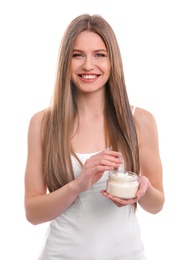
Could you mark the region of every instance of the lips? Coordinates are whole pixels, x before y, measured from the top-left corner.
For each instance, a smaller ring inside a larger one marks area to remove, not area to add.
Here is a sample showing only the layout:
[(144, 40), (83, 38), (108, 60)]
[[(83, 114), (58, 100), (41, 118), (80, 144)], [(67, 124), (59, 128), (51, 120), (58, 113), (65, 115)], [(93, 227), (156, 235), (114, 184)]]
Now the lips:
[(94, 79), (98, 77), (100, 75), (94, 75), (96, 74), (92, 75), (90, 75), (84, 74), (86, 75), (83, 74), (79, 75), (79, 76), (85, 79)]

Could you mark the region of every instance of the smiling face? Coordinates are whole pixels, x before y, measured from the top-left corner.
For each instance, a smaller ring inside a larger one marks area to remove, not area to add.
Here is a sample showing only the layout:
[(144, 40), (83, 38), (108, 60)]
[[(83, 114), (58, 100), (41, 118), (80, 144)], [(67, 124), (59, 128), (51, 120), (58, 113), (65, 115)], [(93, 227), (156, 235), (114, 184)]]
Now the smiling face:
[(93, 32), (87, 31), (82, 31), (76, 38), (74, 42), (73, 53), (71, 65), (71, 79), (75, 86), (80, 90), (87, 93), (97, 91), (103, 88), (108, 80), (110, 73), (110, 62), (107, 50), (105, 45), (101, 37), (97, 34)]

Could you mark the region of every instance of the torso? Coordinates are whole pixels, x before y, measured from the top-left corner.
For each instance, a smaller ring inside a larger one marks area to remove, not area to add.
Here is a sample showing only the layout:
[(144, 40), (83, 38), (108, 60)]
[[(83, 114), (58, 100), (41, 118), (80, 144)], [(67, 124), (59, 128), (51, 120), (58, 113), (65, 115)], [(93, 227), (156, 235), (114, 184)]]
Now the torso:
[[(72, 144), (73, 148), (76, 153), (83, 153), (81, 154), (95, 152), (103, 150), (107, 148), (106, 145), (105, 139), (104, 122), (104, 117), (102, 116), (100, 117), (88, 118), (84, 120), (81, 120), (77, 133), (74, 136), (72, 140)], [(134, 108), (133, 105), (132, 107), (131, 105), (131, 112)]]
[(90, 118), (86, 120), (81, 120), (77, 133), (75, 135), (72, 140), (72, 143), (74, 151), (78, 153), (89, 153), (94, 152), (105, 149), (106, 144), (105, 143), (104, 124), (103, 117), (99, 118)]
[[(131, 205), (119, 208), (109, 200), (101, 195), (100, 191), (105, 188), (108, 177), (108, 172), (105, 172), (101, 179), (88, 190), (80, 194), (78, 199), (62, 214), (57, 218), (51, 222), (46, 237), (45, 244), (38, 260), (70, 260), (75, 258), (75, 260), (127, 260), (145, 260), (144, 256), (143, 245), (140, 236), (140, 230), (134, 210), (133, 206)], [(73, 168), (76, 178), (80, 173), (81, 167), (75, 158), (72, 157)], [(92, 155), (96, 153), (80, 154), (76, 154), (83, 163)]]

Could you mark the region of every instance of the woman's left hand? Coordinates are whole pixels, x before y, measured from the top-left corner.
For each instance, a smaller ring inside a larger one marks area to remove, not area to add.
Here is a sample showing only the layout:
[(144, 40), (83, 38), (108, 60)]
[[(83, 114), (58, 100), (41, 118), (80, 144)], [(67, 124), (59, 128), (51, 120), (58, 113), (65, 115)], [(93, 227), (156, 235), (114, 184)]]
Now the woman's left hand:
[(101, 194), (111, 200), (115, 204), (119, 207), (125, 206), (131, 204), (137, 203), (145, 194), (147, 190), (149, 181), (145, 176), (139, 176), (138, 180), (139, 182), (139, 186), (138, 190), (136, 194), (136, 197), (132, 199), (125, 199), (116, 197), (111, 195), (106, 192), (106, 190), (103, 190), (102, 189)]

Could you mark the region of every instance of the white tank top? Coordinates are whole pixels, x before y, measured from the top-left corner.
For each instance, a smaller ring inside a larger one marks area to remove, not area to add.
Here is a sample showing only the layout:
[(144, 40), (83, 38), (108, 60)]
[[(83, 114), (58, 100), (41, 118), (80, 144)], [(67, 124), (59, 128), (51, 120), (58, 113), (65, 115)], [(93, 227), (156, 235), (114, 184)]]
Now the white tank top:
[[(118, 207), (112, 202), (101, 195), (100, 191), (106, 189), (106, 182), (108, 178), (108, 172), (105, 172), (101, 179), (85, 192), (81, 193), (71, 206), (62, 214), (54, 220), (50, 222), (42, 249), (38, 260), (145, 260), (143, 244), (140, 235), (140, 230), (134, 210), (133, 206)], [(76, 159), (72, 156), (73, 169), (76, 178), (81, 173), (81, 167)], [(88, 158), (97, 153), (92, 153), (88, 154), (77, 154), (83, 165)], [(133, 107), (132, 114), (134, 115), (136, 107)]]
[[(141, 260), (145, 260), (143, 246), (140, 236), (140, 230), (134, 210), (133, 206), (118, 207), (111, 201), (101, 195), (100, 191), (105, 189), (108, 176), (108, 172), (105, 172), (102, 178), (88, 190), (80, 194), (78, 199), (62, 214), (54, 220), (50, 222), (46, 235), (46, 238), (38, 260)], [(75, 177), (80, 174), (81, 168), (76, 159), (73, 156), (72, 159)], [(89, 154), (77, 154), (83, 164), (89, 157), (95, 153)]]
[(135, 109), (136, 111), (136, 106), (134, 106), (132, 110), (132, 114), (134, 117)]

